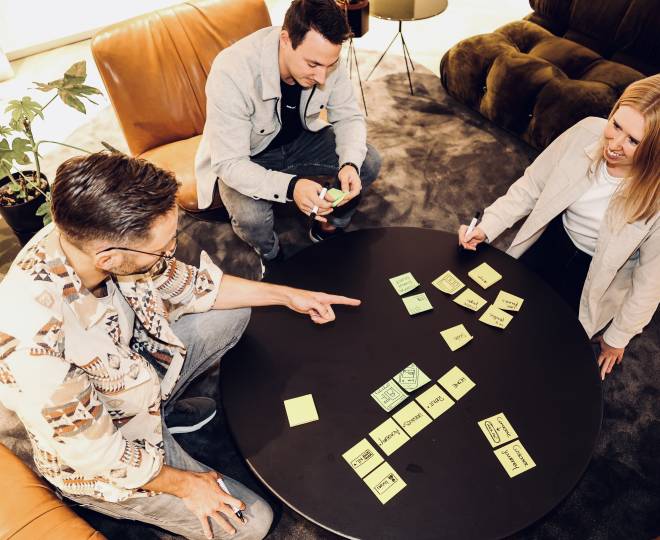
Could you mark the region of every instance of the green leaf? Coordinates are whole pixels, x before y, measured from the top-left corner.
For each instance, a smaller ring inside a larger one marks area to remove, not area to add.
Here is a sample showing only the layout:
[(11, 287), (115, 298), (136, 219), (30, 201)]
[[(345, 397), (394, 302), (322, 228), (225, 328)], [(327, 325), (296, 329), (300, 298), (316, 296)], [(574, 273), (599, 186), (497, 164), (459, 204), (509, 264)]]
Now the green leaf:
[(69, 106), (75, 109), (84, 114), (86, 114), (86, 109), (84, 103), (74, 95), (69, 92), (60, 90), (58, 93), (63, 102)]
[(4, 136), (2, 137), (8, 136), (12, 134), (14, 130), (11, 127), (5, 126), (0, 125), (0, 136)]
[(39, 216), (44, 216), (50, 213), (50, 204), (49, 202), (45, 202), (40, 205), (36, 211), (36, 215)]
[(86, 61), (83, 60), (75, 63), (65, 72), (64, 76), (71, 78), (82, 78), (83, 82), (86, 77)]
[(19, 100), (11, 100), (5, 110), (5, 112), (11, 113), (12, 119), (9, 126), (20, 126), (19, 130), (23, 131), (21, 123), (26, 117), (29, 123), (37, 116), (41, 117), (43, 120), (42, 105), (26, 96)]

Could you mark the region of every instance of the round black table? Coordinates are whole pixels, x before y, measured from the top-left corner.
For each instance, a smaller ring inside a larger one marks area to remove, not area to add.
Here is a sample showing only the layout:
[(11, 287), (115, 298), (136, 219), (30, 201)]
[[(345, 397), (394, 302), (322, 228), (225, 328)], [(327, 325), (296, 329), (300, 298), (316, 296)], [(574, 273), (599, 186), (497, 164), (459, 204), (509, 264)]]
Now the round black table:
[[(591, 347), (579, 322), (561, 298), (519, 262), (491, 246), (482, 246), (477, 253), (458, 251), (454, 234), (415, 228), (387, 228), (356, 231), (303, 250), (270, 274), (269, 281), (361, 298), (360, 308), (336, 308), (337, 320), (329, 325), (314, 325), (308, 318), (281, 308), (255, 309), (248, 329), (236, 348), (223, 360), (221, 372), (222, 395), (230, 427), (239, 448), (252, 470), (282, 501), (308, 519), (345, 537), (372, 539), (447, 539), (498, 538), (514, 533), (542, 517), (570, 492), (588, 465), (599, 431), (602, 414), (601, 383)], [(369, 394), (413, 361), (434, 381), (454, 366), (461, 368), (477, 386), (431, 424), (386, 459), (408, 486), (383, 506), (341, 456), (367, 436), (402, 406), (387, 414)], [(430, 283), (447, 269), (491, 303), (501, 288), (526, 299), (505, 331), (478, 322), (485, 306), (476, 313), (459, 306)], [(537, 467), (509, 479), (476, 422), (504, 411)], [(411, 318), (387, 278), (411, 271), (435, 309)], [(320, 420), (290, 429), (282, 400), (313, 393)], [(484, 260), (503, 275), (503, 279), (485, 291), (466, 275)], [(462, 322), (475, 339), (452, 353), (438, 332)]]

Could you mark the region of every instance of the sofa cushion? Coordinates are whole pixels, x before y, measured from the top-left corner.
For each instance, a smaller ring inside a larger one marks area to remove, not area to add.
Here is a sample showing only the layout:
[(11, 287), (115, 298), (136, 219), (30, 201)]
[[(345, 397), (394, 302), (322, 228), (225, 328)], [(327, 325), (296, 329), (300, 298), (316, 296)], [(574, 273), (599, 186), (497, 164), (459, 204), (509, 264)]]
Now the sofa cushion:
[(460, 42), (446, 53), (441, 62), (442, 83), (450, 94), (497, 124), (517, 134), (534, 147), (542, 149), (561, 133), (586, 116), (606, 116), (623, 89), (634, 81), (644, 77), (641, 73), (627, 66), (604, 59), (595, 52), (577, 43), (557, 36), (536, 24), (528, 21), (515, 21), (498, 29), (493, 33), (471, 37)]
[(90, 526), (55, 495), (51, 488), (44, 482), (4, 445), (0, 444), (0, 538), (15, 540), (30, 540), (44, 538), (51, 540), (69, 540), (86, 539), (101, 540), (106, 538)]

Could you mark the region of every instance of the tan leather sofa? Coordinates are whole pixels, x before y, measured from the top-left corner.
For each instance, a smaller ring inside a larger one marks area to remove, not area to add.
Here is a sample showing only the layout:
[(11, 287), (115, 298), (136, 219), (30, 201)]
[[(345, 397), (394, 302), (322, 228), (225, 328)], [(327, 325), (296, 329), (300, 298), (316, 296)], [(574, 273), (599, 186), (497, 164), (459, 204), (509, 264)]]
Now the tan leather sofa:
[[(198, 212), (194, 166), (194, 158), (204, 126), (206, 113), (205, 83), (213, 60), (220, 51), (245, 36), (261, 28), (272, 25), (264, 0), (193, 0), (115, 24), (99, 32), (92, 41), (92, 52), (131, 152), (175, 173), (182, 185), (178, 201), (182, 208), (191, 212)], [(217, 192), (211, 208), (222, 206)]]
[(38, 539), (61, 540), (81, 540), (85, 539), (102, 540), (106, 537), (96, 531), (70, 509), (66, 504), (56, 497), (52, 489), (44, 482), (4, 445), (0, 444), (0, 461), (2, 465), (0, 471), (0, 540), (33, 540)]

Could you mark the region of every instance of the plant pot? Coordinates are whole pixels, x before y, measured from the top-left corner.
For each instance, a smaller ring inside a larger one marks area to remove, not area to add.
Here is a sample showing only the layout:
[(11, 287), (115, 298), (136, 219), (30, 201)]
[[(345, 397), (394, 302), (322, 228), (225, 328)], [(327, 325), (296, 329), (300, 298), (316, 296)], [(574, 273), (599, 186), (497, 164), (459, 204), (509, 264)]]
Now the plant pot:
[[(22, 247), (44, 226), (42, 216), (37, 216), (36, 213), (40, 205), (45, 202), (45, 198), (43, 194), (39, 193), (37, 197), (29, 201), (11, 206), (4, 206), (0, 205), (0, 213), (4, 219), (12, 229), (19, 241)], [(0, 178), (0, 188), (9, 183), (8, 177)], [(21, 176), (17, 173), (13, 173), (12, 176), (15, 180)], [(23, 171), (24, 174), (35, 173), (32, 171)], [(41, 179), (47, 180), (45, 175), (42, 172)], [(44, 192), (49, 190), (48, 183)]]

